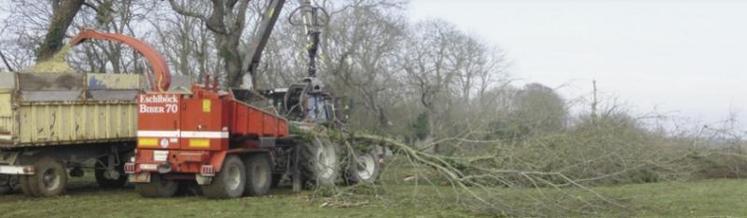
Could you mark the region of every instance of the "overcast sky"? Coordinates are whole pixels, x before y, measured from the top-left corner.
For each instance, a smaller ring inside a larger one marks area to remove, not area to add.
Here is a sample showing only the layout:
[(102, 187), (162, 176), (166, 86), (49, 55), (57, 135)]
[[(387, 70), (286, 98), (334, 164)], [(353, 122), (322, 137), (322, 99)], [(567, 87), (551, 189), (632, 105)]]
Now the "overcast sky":
[(543, 0), (413, 0), (409, 10), (414, 20), (437, 18), (452, 22), (465, 31), (506, 50), (513, 63), (513, 76), (524, 82), (538, 82), (554, 87), (570, 85), (558, 90), (567, 97), (574, 97), (590, 93), (592, 80), (596, 79), (600, 90), (609, 96), (616, 96), (637, 112), (642, 113), (654, 111), (667, 112), (672, 115), (689, 117), (706, 122), (714, 122), (726, 118), (730, 111), (739, 113), (740, 121), (747, 123), (747, 54), (747, 1), (707, 0), (629, 0), (625, 1), (585, 0)]
[(409, 10), (414, 20), (437, 18), (452, 22), (465, 31), (504, 49), (513, 62), (512, 73), (522, 83), (539, 82), (552, 87), (564, 87), (557, 90), (569, 99), (591, 94), (591, 81), (596, 79), (603, 94), (617, 97), (638, 113), (655, 111), (711, 122), (725, 119), (730, 112), (737, 112), (743, 127), (747, 127), (747, 1), (731, 0), (506, 0), (413, 0)]

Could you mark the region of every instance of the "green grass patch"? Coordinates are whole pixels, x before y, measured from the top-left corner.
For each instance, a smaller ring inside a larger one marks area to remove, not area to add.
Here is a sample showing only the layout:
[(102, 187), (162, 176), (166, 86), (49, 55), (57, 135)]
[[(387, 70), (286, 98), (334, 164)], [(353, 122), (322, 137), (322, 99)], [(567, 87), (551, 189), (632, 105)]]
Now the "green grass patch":
[[(287, 189), (276, 189), (271, 195), (263, 197), (250, 197), (228, 200), (212, 200), (201, 197), (179, 197), (168, 199), (145, 199), (130, 189), (114, 190), (99, 190), (92, 181), (76, 180), (65, 196), (50, 198), (31, 198), (18, 194), (0, 196), (0, 210), (3, 217), (237, 217), (241, 216), (262, 217), (461, 217), (480, 216), (481, 214), (468, 211), (455, 202), (459, 200), (449, 187), (418, 186), (401, 184), (374, 188), (379, 191), (364, 190), (340, 203), (333, 198), (320, 197), (311, 192), (294, 193)], [(598, 192), (624, 203), (627, 208), (618, 208), (602, 211), (594, 216), (617, 217), (622, 216), (653, 217), (682, 217), (743, 216), (747, 215), (747, 180), (710, 180), (706, 181), (685, 183), (664, 183), (616, 186), (595, 188)], [(501, 189), (496, 192), (508, 199), (516, 198), (534, 190)], [(570, 216), (567, 214), (553, 214), (557, 216)], [(579, 195), (589, 195), (579, 191)]]

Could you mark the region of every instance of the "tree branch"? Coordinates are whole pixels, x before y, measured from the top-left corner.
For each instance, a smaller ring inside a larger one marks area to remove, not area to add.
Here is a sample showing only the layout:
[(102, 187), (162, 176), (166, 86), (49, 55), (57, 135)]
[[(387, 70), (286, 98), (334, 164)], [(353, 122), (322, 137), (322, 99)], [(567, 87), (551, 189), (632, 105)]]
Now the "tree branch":
[(183, 5), (178, 4), (175, 0), (168, 0), (171, 7), (174, 11), (181, 15), (190, 17), (200, 19), (202, 22), (207, 23), (207, 17), (201, 14), (194, 12), (186, 10)]

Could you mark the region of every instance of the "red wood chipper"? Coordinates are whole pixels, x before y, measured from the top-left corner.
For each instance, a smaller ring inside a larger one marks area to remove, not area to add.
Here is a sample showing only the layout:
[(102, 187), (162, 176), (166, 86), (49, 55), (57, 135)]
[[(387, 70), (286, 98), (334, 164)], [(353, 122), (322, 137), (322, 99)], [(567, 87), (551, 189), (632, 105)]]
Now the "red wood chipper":
[[(239, 197), (245, 192), (252, 195), (260, 195), (266, 193), (271, 184), (272, 158), (271, 149), (275, 148), (277, 139), (286, 139), (289, 135), (288, 120), (238, 100), (231, 93), (221, 92), (207, 85), (194, 85), (190, 93), (150, 93), (141, 95), (138, 100), (138, 145), (134, 163), (126, 164), (126, 171), (134, 174), (130, 181), (136, 183), (138, 191), (145, 196), (170, 196), (176, 192), (179, 180), (194, 180), (203, 187), (204, 194), (211, 197)], [(254, 181), (246, 182), (247, 176)]]
[[(189, 92), (152, 92), (138, 96), (138, 117), (137, 146), (135, 155), (125, 166), (125, 171), (140, 194), (147, 197), (167, 197), (175, 195), (180, 186), (196, 182), (204, 195), (213, 198), (232, 198), (247, 195), (263, 195), (281, 181), (289, 181), (297, 191), (306, 185), (331, 185), (342, 181), (350, 183), (365, 182), (370, 183), (375, 181), (379, 170), (380, 158), (375, 149), (344, 149), (327, 137), (319, 137), (309, 133), (329, 132), (329, 128), (339, 123), (334, 97), (323, 90), (323, 84), (317, 79), (315, 62), (319, 38), (319, 16), (325, 14), (322, 9), (312, 6), (309, 0), (301, 0), (301, 7), (290, 14), (302, 13), (309, 40), (309, 77), (289, 88), (262, 91), (237, 89), (223, 91), (218, 88), (218, 83), (207, 78), (200, 84), (195, 84)], [(247, 58), (247, 75), (253, 75), (271, 31), (284, 4), (285, 0), (273, 0), (255, 38)]]

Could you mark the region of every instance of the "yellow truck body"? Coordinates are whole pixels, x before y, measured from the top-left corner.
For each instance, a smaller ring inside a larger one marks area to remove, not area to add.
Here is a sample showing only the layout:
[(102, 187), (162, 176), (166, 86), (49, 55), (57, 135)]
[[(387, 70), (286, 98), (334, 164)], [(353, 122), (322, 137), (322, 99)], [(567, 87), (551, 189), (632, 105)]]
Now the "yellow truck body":
[[(136, 105), (134, 101), (71, 101), (67, 102), (20, 103), (10, 110), (4, 108), (0, 110), (0, 147), (38, 146), (106, 142), (129, 140), (134, 140), (137, 123)], [(10, 104), (10, 98), (8, 93), (1, 93), (0, 98), (1, 102)]]
[(134, 141), (136, 132), (137, 112), (135, 98), (142, 88), (143, 83), (138, 75), (125, 75), (87, 74), (72, 75), (50, 74), (19, 74), (14, 75), (15, 84), (5, 84), (6, 87), (0, 87), (0, 148), (36, 147), (43, 146), (58, 146), (89, 143), (101, 143), (123, 141)]

